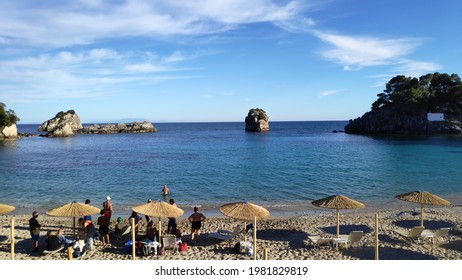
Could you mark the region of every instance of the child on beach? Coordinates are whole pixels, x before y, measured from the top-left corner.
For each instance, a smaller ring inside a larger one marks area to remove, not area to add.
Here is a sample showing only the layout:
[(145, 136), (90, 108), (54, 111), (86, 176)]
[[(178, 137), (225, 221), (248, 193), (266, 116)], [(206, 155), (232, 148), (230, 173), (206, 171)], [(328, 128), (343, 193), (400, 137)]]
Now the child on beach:
[(32, 218), (29, 219), (29, 224), (30, 232), (32, 240), (32, 250), (33, 252), (37, 252), (39, 247), (39, 240), (40, 230), (41, 226), (37, 220), (37, 218), (39, 215), (37, 211), (34, 211), (32, 214)]

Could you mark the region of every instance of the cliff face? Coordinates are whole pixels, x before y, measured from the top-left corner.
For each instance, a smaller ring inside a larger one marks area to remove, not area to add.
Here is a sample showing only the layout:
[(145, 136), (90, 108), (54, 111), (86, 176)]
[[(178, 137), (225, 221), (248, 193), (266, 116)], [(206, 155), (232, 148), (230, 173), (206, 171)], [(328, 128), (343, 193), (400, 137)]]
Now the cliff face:
[(401, 113), (393, 109), (381, 110), (377, 110), (365, 113), (362, 117), (350, 121), (345, 127), (345, 132), (353, 134), (397, 134), (420, 135), (443, 134), (453, 134), (455, 135), (462, 134), (462, 124), (458, 121), (428, 121), (426, 114), (422, 112), (413, 114), (413, 115)]
[(268, 118), (265, 111), (260, 109), (251, 109), (245, 119), (245, 130), (249, 132), (256, 132), (267, 131), (270, 129), (269, 125)]
[(16, 124), (12, 124), (12, 125), (4, 127), (0, 127), (0, 139), (9, 138), (15, 138), (18, 136), (17, 132), (17, 128)]

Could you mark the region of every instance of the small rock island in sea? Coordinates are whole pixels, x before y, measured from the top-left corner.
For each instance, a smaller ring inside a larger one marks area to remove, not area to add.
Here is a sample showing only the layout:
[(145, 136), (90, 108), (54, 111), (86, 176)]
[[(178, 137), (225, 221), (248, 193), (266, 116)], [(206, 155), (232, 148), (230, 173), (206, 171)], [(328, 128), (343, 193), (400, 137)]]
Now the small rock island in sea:
[(253, 108), (255, 109), (250, 109), (246, 118), (245, 119), (245, 131), (252, 132), (256, 132), (269, 131), (269, 126), (268, 117), (265, 111), (261, 109), (257, 108)]
[(113, 124), (108, 124), (102, 125), (94, 124), (89, 126), (83, 127), (79, 117), (74, 110), (68, 110), (70, 111), (57, 113), (55, 117), (43, 123), (37, 130), (48, 133), (43, 136), (50, 137), (68, 137), (77, 134), (102, 134), (125, 133), (148, 133), (157, 132), (157, 130), (149, 121), (140, 122)]
[(420, 78), (406, 77), (401, 75), (393, 78), (386, 84), (386, 88), (382, 93), (378, 94), (378, 98), (372, 105), (371, 111), (367, 112), (361, 117), (350, 121), (345, 127), (345, 132), (353, 134), (396, 134), (419, 135), (449, 134), (456, 135), (462, 134), (462, 83), (460, 77), (456, 74), (446, 74), (434, 73), (421, 76)]
[(5, 110), (6, 106), (5, 104), (0, 102), (0, 139), (4, 139), (15, 138), (18, 136), (16, 122), (20, 120), (19, 119), (13, 110)]

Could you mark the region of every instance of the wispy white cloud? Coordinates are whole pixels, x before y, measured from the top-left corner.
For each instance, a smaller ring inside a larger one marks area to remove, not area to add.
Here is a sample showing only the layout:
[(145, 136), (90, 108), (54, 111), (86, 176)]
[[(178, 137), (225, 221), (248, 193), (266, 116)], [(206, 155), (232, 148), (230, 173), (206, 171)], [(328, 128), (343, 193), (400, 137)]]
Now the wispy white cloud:
[(320, 31), (312, 33), (317, 37), (330, 45), (330, 48), (321, 52), (321, 55), (328, 60), (343, 65), (345, 70), (355, 70), (370, 66), (386, 65), (395, 64), (404, 57), (413, 51), (417, 47), (422, 44), (423, 39), (415, 38), (398, 38), (386, 39), (377, 37), (359, 36), (351, 36), (328, 33)]
[[(167, 62), (172, 61), (169, 54), (166, 58), (140, 53), (120, 53), (114, 50), (107, 49), (94, 49), (76, 52), (63, 51), (19, 58), (3, 59), (0, 64), (0, 82), (9, 94), (14, 94), (18, 100), (49, 100), (94, 97), (112, 92), (121, 85), (125, 85), (136, 82), (150, 83), (175, 79), (188, 79), (194, 77), (183, 72), (196, 71), (192, 69), (177, 68)], [(184, 73), (179, 75), (164, 75), (173, 71)]]
[(236, 28), (243, 24), (249, 23), (270, 22), (274, 23), (288, 21), (300, 13), (303, 6), (299, 0), (285, 1), (281, 3), (270, 0), (208, 0), (196, 1), (182, 0), (178, 1), (158, 0), (151, 1), (133, 0), (111, 1), (56, 1), (51, 5), (43, 5), (26, 1), (0, 1), (0, 44), (4, 44), (62, 47), (79, 44), (89, 44), (101, 39), (131, 36), (156, 37), (163, 36), (212, 34)]
[(321, 98), (329, 96), (343, 92), (347, 91), (347, 89), (337, 89), (335, 90), (328, 90), (320, 92), (318, 96)]

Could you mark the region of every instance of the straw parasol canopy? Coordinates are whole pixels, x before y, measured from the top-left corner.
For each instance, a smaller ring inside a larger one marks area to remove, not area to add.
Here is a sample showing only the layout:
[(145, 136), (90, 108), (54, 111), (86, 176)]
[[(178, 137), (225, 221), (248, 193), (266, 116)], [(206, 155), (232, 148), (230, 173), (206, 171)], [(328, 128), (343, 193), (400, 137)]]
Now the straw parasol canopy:
[(255, 216), (258, 220), (267, 219), (270, 215), (269, 211), (262, 207), (255, 204), (243, 201), (245, 202), (237, 202), (225, 204), (220, 207), (220, 212), (226, 216), (240, 220), (250, 221), (254, 220)]
[[(256, 234), (257, 230), (257, 226), (256, 224), (257, 220), (267, 219), (270, 215), (268, 210), (262, 207), (252, 203), (244, 201), (241, 202), (237, 202), (225, 204), (220, 207), (220, 212), (226, 216), (240, 220), (249, 221), (253, 221), (254, 225), (253, 226), (253, 242), (254, 256), (254, 260), (256, 260), (257, 252), (257, 239)], [(246, 235), (244, 233), (244, 241)]]
[(313, 201), (312, 202), (313, 205), (319, 207), (323, 208), (336, 209), (337, 219), (337, 237), (339, 237), (339, 210), (342, 209), (358, 209), (363, 208), (366, 206), (362, 203), (352, 199), (345, 196), (340, 195), (336, 195), (328, 196), (328, 197), (321, 199)]
[(178, 207), (174, 206), (162, 201), (153, 201), (145, 204), (139, 205), (132, 208), (132, 210), (138, 213), (143, 214), (148, 216), (163, 217), (178, 217), (182, 215), (183, 215), (184, 211)]
[(405, 201), (410, 202), (417, 203), (421, 205), (421, 226), (423, 226), (424, 213), (423, 210), (423, 205), (449, 206), (451, 203), (448, 201), (436, 195), (432, 194), (428, 192), (419, 190), (420, 191), (415, 191), (402, 194), (395, 196), (395, 198)]
[(10, 212), (14, 210), (16, 209), (14, 208), (16, 207), (3, 204), (0, 204), (0, 215), (2, 215)]
[(88, 204), (85, 204), (73, 201), (73, 202), (64, 205), (50, 210), (46, 211), (46, 214), (51, 216), (66, 217), (73, 217), (73, 223), (74, 237), (75, 235), (75, 230), (76, 224), (75, 217), (79, 216), (83, 216), (96, 214), (100, 213), (100, 209), (96, 207), (92, 206)]
[(100, 213), (100, 209), (96, 207), (90, 205), (77, 202), (73, 202), (69, 203), (51, 210), (46, 211), (46, 214), (51, 216), (68, 217), (84, 216), (88, 215), (92, 215)]

